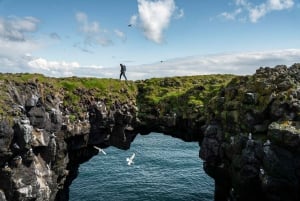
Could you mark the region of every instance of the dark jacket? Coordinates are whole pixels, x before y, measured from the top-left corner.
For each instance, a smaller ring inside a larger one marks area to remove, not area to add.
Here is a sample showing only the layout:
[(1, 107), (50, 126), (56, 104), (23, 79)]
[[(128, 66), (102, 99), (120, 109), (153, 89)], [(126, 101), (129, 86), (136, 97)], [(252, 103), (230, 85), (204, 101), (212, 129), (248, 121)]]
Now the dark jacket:
[(121, 68), (121, 72), (125, 72), (126, 70), (126, 66), (122, 64), (120, 64)]

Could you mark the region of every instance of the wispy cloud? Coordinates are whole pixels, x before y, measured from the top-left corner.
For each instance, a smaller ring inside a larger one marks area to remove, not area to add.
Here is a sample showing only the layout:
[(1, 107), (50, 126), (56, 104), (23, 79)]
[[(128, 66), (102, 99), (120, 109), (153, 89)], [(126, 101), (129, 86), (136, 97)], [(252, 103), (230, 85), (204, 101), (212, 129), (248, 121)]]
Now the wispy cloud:
[(37, 69), (41, 69), (48, 70), (62, 68), (68, 68), (70, 67), (75, 68), (79, 67), (79, 63), (77, 62), (71, 62), (69, 63), (64, 61), (58, 62), (60, 61), (49, 61), (45, 59), (41, 58), (34, 58), (28, 62), (29, 67), (31, 67)]
[[(132, 65), (127, 65), (127, 77), (132, 80), (145, 79), (155, 77), (183, 76), (190, 75), (213, 74), (222, 74), (226, 73), (243, 75), (248, 74), (253, 74), (258, 67), (265, 66), (272, 67), (276, 65), (283, 64), (289, 66), (300, 61), (300, 49), (285, 49), (283, 50), (255, 52), (231, 53), (208, 55), (203, 55), (165, 60), (167, 61), (149, 64), (130, 66)], [(28, 72), (41, 73), (48, 76), (61, 77), (71, 76), (88, 77), (113, 78), (118, 78), (119, 74), (119, 67), (109, 68), (105, 68), (100, 65), (93, 64), (84, 66), (76, 61), (50, 61), (44, 58), (37, 58), (29, 55), (12, 58), (6, 57), (2, 57), (0, 54), (0, 68), (1, 72)]]
[(95, 45), (107, 46), (112, 44), (113, 43), (108, 34), (108, 31), (105, 29), (100, 27), (100, 26), (99, 22), (95, 21), (90, 22), (87, 15), (85, 13), (81, 12), (77, 12), (75, 17), (79, 25), (79, 29), (80, 31), (84, 36), (84, 44), (87, 46), (91, 47)]
[(246, 14), (246, 16), (250, 22), (255, 23), (257, 22), (266, 15), (274, 11), (279, 11), (289, 9), (293, 7), (295, 5), (294, 0), (267, 0), (264, 2), (260, 4), (254, 4), (250, 2), (247, 0), (234, 0), (236, 4), (233, 4), (237, 7), (234, 11), (230, 12), (224, 12), (219, 15), (219, 17), (223, 17), (225, 19), (229, 20), (233, 20), (240, 19), (238, 20), (244, 19)]
[(74, 62), (56, 61), (49, 61), (45, 59), (41, 58), (33, 58), (33, 59), (28, 61), (27, 63), (29, 68), (34, 70), (35, 71), (47, 72), (48, 74), (53, 75), (68, 76), (72, 76), (75, 68), (81, 67), (80, 66), (78, 62)]
[(132, 15), (134, 16), (131, 16), (129, 24), (131, 25), (135, 25), (134, 26), (137, 24), (138, 16), (136, 15)]
[(74, 61), (70, 62), (64, 61), (60, 61), (48, 60), (44, 58), (36, 57), (29, 55), (31, 54), (26, 54), (26, 55), (15, 57), (9, 57), (1, 56), (0, 54), (0, 71), (3, 73), (7, 72), (14, 73), (26, 72), (31, 73), (40, 73), (48, 76), (57, 77), (66, 77), (76, 75), (77, 69), (82, 68), (78, 62)]
[(4, 18), (0, 18), (0, 38), (3, 39), (10, 41), (24, 41), (27, 39), (26, 36), (27, 33), (31, 33), (36, 31), (39, 20), (33, 17), (30, 17), (20, 18), (13, 16), (15, 17)]
[(93, 54), (94, 52), (89, 49), (85, 47), (84, 48), (84, 44), (83, 46), (82, 44), (78, 42), (79, 43), (75, 43), (74, 42), (73, 47), (78, 49), (82, 51), (83, 52)]
[(51, 39), (57, 40), (61, 40), (61, 38), (58, 34), (53, 32), (54, 33), (50, 33), (49, 35)]
[(300, 61), (300, 49), (284, 49), (286, 50), (269, 51), (255, 52), (233, 53), (229, 53), (210, 55), (202, 55), (168, 60), (161, 63), (159, 62), (152, 64), (140, 66), (128, 67), (128, 76), (126, 76), (131, 78), (130, 71), (133, 71), (133, 74), (140, 74), (141, 78), (135, 77), (134, 79), (148, 78), (153, 77), (180, 76), (189, 75), (212, 74), (226, 73), (243, 75), (248, 74), (253, 74), (258, 67), (264, 66), (268, 66), (272, 67), (280, 64), (287, 65), (291, 65)]
[(13, 17), (4, 18), (0, 17), (0, 55), (4, 55), (9, 57), (11, 56), (22, 55), (31, 51), (35, 50), (41, 46), (38, 41), (34, 40), (31, 35), (36, 32), (38, 28), (39, 20), (36, 18), (30, 16), (21, 18), (20, 17), (12, 16)]
[(184, 13), (183, 9), (178, 9), (175, 4), (174, 0), (159, 0), (155, 1), (145, 0), (137, 0), (138, 4), (138, 14), (132, 16), (130, 20), (130, 24), (135, 25), (139, 22), (138, 26), (142, 29), (144, 34), (146, 38), (157, 43), (161, 43), (163, 40), (163, 33), (168, 27), (172, 19), (172, 16), (177, 19), (183, 17)]
[(239, 8), (237, 9), (233, 12), (224, 12), (219, 15), (219, 17), (221, 17), (227, 20), (235, 20), (237, 15), (238, 15), (243, 11), (241, 10), (243, 9)]
[(119, 38), (123, 41), (126, 41), (126, 37), (125, 33), (117, 29), (115, 29), (114, 32), (118, 38)]

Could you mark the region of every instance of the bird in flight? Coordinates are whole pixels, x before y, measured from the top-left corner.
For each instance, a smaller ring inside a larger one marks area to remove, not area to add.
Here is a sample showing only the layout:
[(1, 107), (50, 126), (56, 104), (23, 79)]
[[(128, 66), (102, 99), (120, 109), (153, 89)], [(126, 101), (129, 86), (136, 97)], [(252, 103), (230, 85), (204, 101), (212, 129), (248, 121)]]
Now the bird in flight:
[(130, 165), (134, 163), (133, 160), (135, 156), (135, 154), (134, 152), (130, 158), (126, 158), (127, 164)]
[(248, 138), (250, 140), (252, 140), (252, 135), (253, 134), (249, 133)]
[(92, 146), (99, 151), (97, 152), (99, 153), (100, 152), (104, 154), (105, 156), (106, 154), (106, 153), (103, 149), (96, 146)]

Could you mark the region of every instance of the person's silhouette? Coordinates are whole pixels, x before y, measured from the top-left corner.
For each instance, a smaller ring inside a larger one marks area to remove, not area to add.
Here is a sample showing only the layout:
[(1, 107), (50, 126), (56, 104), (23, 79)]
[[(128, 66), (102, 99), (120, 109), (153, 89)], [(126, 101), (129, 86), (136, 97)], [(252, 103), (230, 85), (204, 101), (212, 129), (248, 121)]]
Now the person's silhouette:
[(122, 76), (122, 74), (126, 81), (127, 79), (127, 78), (125, 74), (126, 70), (126, 66), (124, 64), (120, 64), (121, 69), (120, 72), (120, 81)]

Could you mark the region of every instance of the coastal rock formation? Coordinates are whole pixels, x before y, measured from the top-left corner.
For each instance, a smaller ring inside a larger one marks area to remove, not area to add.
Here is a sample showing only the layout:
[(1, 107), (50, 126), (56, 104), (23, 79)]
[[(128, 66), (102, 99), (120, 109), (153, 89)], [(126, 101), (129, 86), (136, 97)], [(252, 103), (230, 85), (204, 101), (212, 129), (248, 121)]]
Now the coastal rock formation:
[(288, 68), (285, 66), (277, 66), (274, 68), (259, 68), (253, 76), (238, 77), (232, 80), (211, 102), (208, 107), (210, 118), (204, 130), (204, 139), (201, 144), (200, 156), (205, 162), (204, 168), (207, 173), (215, 179), (215, 200), (227, 200), (230, 196), (232, 200), (242, 201), (253, 200), (278, 200), (295, 201), (300, 199), (299, 171), (300, 167), (299, 159), (300, 153), (299, 145), (300, 135), (300, 65), (296, 64)]
[(199, 141), (200, 148), (199, 157), (203, 159), (205, 172), (215, 180), (215, 201), (275, 200), (296, 201), (300, 199), (300, 94), (300, 63), (290, 67), (282, 66), (259, 68), (253, 76), (218, 75), (153, 79), (126, 83), (114, 79), (76, 78), (47, 78), (41, 75), (19, 74), (1, 74), (0, 79), (0, 200), (6, 201), (31, 200), (68, 200), (69, 187), (78, 174), (78, 167), (99, 153), (98, 149), (113, 146), (123, 150), (130, 149), (130, 144), (138, 134), (144, 135), (153, 132), (159, 132), (188, 141)]
[[(74, 88), (74, 93), (83, 98), (79, 99), (72, 93), (67, 94), (68, 89), (64, 85), (54, 86), (59, 81), (50, 79), (48, 83), (42, 82), (35, 78), (23, 82), (24, 75), (15, 75), (11, 78), (6, 74), (2, 80), (1, 103), (3, 110), (1, 110), (0, 135), (0, 200), (14, 200), (68, 200), (68, 193), (71, 182), (77, 177), (79, 165), (98, 153), (94, 146), (105, 148), (109, 146), (115, 146), (122, 149), (128, 149), (131, 142), (137, 133), (133, 133), (128, 127), (135, 128), (136, 120), (136, 106), (131, 103), (124, 103), (114, 102), (108, 109), (102, 100), (97, 98), (92, 91), (80, 91), (80, 88)], [(78, 100), (77, 105), (67, 105), (68, 99)], [(45, 79), (39, 75), (33, 76)]]

